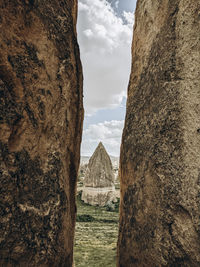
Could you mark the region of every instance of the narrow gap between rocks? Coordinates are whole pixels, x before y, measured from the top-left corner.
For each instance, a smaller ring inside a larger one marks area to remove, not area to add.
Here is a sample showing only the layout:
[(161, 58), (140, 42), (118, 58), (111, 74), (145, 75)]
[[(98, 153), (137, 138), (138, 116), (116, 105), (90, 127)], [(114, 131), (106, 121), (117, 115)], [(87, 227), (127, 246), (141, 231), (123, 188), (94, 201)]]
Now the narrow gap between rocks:
[(121, 137), (124, 124), (126, 105), (126, 96), (131, 63), (131, 47), (133, 27), (134, 12), (136, 1), (86, 0), (79, 0), (79, 5), (77, 31), (84, 77), (84, 104), (85, 114), (83, 136), (81, 150), (81, 160), (78, 179), (77, 198), (77, 213), (74, 252), (75, 263), (77, 267), (93, 266), (97, 267), (104, 266), (116, 266), (117, 242), (118, 232), (120, 192), (120, 186), (118, 172)]

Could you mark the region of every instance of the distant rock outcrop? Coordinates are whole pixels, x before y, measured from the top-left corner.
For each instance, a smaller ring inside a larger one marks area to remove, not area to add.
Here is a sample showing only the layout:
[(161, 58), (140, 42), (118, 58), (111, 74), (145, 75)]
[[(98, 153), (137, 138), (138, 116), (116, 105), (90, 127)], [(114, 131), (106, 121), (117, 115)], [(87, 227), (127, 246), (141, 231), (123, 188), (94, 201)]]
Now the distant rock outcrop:
[(82, 193), (82, 200), (86, 203), (93, 205), (105, 206), (107, 202), (116, 201), (115, 193), (114, 180), (113, 170), (111, 160), (102, 143), (100, 142), (94, 153), (90, 159), (85, 175), (84, 181), (84, 185)]
[(76, 185), (82, 129), (83, 110), (82, 103), (82, 72), (76, 35), (77, 0), (53, 0), (49, 1), (39, 0), (0, 0), (0, 7), (0, 266), (4, 267), (13, 266), (27, 267), (62, 266), (72, 267), (73, 257), (73, 244), (76, 208), (75, 203)]
[(120, 160), (121, 193), (120, 224), (118, 246), (118, 267), (173, 266), (195, 267), (200, 266), (200, 2), (196, 0), (138, 0), (135, 16), (135, 21), (132, 51), (132, 69), (128, 91), (127, 110), (122, 142)]

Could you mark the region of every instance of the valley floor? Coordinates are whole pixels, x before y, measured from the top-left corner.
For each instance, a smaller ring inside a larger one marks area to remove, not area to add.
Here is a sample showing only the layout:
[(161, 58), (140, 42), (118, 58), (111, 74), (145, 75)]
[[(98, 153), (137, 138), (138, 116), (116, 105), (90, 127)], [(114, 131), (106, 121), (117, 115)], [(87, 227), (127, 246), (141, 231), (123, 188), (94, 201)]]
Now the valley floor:
[(107, 211), (106, 208), (98, 207), (91, 206), (83, 203), (80, 199), (80, 194), (77, 200), (77, 217), (75, 239), (74, 255), (76, 267), (112, 267), (116, 266), (116, 250), (118, 230), (118, 222), (119, 216), (118, 207), (116, 207), (115, 211)]

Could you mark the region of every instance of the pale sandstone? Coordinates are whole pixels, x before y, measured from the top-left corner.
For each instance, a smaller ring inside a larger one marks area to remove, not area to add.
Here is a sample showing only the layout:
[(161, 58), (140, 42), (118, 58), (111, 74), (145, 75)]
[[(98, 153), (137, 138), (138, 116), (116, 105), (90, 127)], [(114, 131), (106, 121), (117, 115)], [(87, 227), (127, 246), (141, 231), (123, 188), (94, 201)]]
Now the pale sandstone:
[(116, 201), (116, 197), (114, 183), (114, 176), (112, 164), (109, 156), (104, 147), (101, 141), (98, 146), (89, 161), (86, 171), (84, 181), (84, 185), (82, 193), (82, 200), (86, 203), (93, 205), (105, 206), (109, 202)]

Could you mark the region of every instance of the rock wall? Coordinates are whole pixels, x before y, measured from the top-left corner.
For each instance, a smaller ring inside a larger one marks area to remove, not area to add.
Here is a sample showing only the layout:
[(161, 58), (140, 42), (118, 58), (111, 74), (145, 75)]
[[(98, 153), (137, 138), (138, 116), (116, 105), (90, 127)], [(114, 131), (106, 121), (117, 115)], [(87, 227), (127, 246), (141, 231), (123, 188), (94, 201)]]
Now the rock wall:
[(77, 0), (48, 0), (0, 0), (0, 7), (0, 158), (0, 190), (1, 198), (0, 203), (1, 211), (0, 224), (0, 266), (72, 266), (73, 256), (73, 243), (76, 207), (75, 202), (76, 181), (79, 162), (79, 155), (82, 127), (83, 112), (82, 101), (82, 72), (76, 35)]
[(122, 141), (120, 165), (121, 173), (121, 195), (120, 224), (118, 244), (118, 267), (137, 266), (200, 266), (200, 131), (200, 10), (200, 2), (195, 0), (138, 0), (135, 16), (135, 21), (132, 51), (132, 69), (128, 91), (127, 111)]
[(81, 198), (84, 202), (94, 206), (103, 206), (101, 207), (108, 205), (108, 204), (113, 202), (117, 202), (116, 193), (116, 191), (114, 185), (113, 186), (113, 187), (98, 188), (90, 187), (83, 187)]

